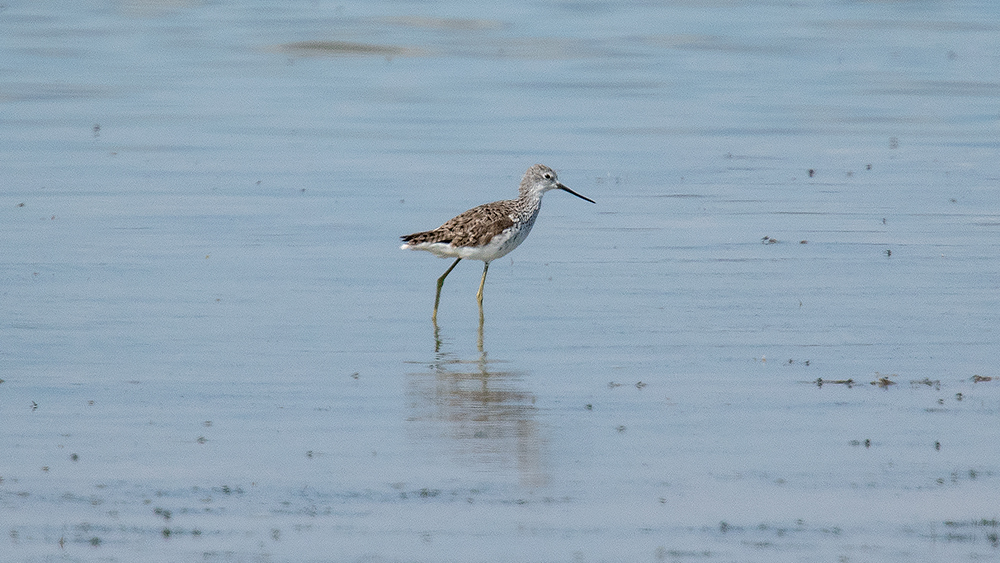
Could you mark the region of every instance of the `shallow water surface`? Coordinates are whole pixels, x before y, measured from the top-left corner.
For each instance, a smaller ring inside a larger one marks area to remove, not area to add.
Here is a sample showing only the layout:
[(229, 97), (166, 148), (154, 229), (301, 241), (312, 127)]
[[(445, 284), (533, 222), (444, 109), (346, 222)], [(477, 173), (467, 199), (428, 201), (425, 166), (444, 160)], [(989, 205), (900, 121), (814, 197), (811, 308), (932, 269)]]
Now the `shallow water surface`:
[[(1000, 215), (996, 158), (1000, 133), (1000, 12), (992, 3), (520, 3), (492, 6), (457, 3), (218, 3), (145, 1), (78, 4), (11, 2), (0, 9), (0, 107), (2, 272), (0, 486), (0, 559), (7, 561), (980, 561), (1000, 558), (1000, 334)], [(437, 325), (431, 322), (434, 283), (450, 262), (399, 249), (399, 235), (435, 227), (466, 208), (513, 195), (523, 171), (538, 161), (557, 169), (560, 180), (598, 205), (552, 191), (528, 241), (490, 267), (482, 324), (475, 299), (482, 267), (464, 260), (446, 280)]]

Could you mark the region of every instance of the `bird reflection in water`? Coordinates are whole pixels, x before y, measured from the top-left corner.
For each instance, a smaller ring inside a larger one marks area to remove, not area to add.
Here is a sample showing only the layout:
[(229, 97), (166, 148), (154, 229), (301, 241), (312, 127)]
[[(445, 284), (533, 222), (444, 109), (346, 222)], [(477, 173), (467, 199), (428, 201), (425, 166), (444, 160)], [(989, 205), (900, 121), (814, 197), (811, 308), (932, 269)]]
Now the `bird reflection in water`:
[(542, 465), (541, 442), (534, 395), (523, 387), (525, 373), (501, 369), (505, 362), (489, 358), (484, 346), (484, 322), (481, 308), (477, 336), (477, 354), (471, 359), (462, 358), (459, 353), (450, 351), (449, 340), (442, 337), (440, 327), (434, 322), (434, 361), (427, 365), (429, 370), (410, 374), (407, 394), (411, 415), (413, 435), (432, 451), (440, 447), (446, 449), (457, 463), (497, 472), (515, 470), (522, 485), (530, 487), (542, 486), (547, 480)]

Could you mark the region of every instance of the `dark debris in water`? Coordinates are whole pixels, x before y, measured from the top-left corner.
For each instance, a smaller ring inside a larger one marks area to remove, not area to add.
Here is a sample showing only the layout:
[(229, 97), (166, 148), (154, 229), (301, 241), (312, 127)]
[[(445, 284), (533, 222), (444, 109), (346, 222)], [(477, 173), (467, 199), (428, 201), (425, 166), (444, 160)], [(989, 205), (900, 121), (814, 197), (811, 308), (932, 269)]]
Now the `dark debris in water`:
[[(841, 385), (851, 388), (859, 383), (852, 378), (844, 379), (828, 379), (819, 378), (807, 382), (815, 385), (820, 388), (826, 385)], [(875, 372), (876, 379), (868, 383), (872, 386), (885, 389), (898, 384), (893, 378), (899, 378), (898, 374), (890, 374), (886, 375)], [(917, 380), (909, 380), (910, 387), (915, 389), (922, 388), (927, 388), (940, 391), (942, 387), (942, 383), (940, 379), (931, 379), (927, 377)], [(995, 378), (992, 377), (985, 377), (977, 375), (970, 379), (975, 383), (991, 381)], [(955, 399), (959, 401), (963, 400), (964, 395), (960, 392), (955, 394)], [(939, 398), (938, 403), (943, 404), (944, 400)]]
[(154, 514), (155, 514), (161, 517), (166, 521), (170, 520), (172, 516), (172, 511), (158, 507), (154, 509)]
[(437, 29), (467, 31), (473, 31), (493, 29), (501, 29), (507, 25), (503, 22), (498, 20), (455, 18), (441, 18), (421, 16), (395, 16), (382, 19), (387, 23), (400, 26), (428, 29)]
[(963, 530), (970, 529), (968, 533), (959, 533), (949, 532), (947, 535), (948, 539), (960, 541), (975, 541), (978, 535), (976, 529), (985, 528), (985, 538), (994, 549), (1000, 548), (1000, 533), (998, 533), (998, 527), (1000, 527), (1000, 522), (994, 518), (984, 518), (980, 520), (964, 521), (945, 521), (944, 524), (947, 528), (954, 530)]
[(898, 377), (898, 374), (883, 375), (877, 372), (876, 373), (876, 380), (870, 382), (871, 385), (876, 386), (883, 389), (896, 384), (896, 382), (889, 379), (893, 377)]
[(854, 379), (825, 380), (821, 378), (817, 378), (814, 382), (817, 386), (821, 388), (825, 384), (844, 385), (849, 388), (853, 387), (855, 383)]
[(309, 40), (282, 44), (277, 48), (282, 51), (318, 55), (368, 55), (391, 56), (413, 56), (420, 53), (415, 49), (386, 45), (361, 43), (344, 41), (324, 40)]
[(422, 488), (416, 491), (402, 491), (398, 494), (400, 499), (417, 498), (423, 498), (425, 499), (438, 497), (443, 492), (439, 489), (433, 488)]
[[(620, 387), (626, 386), (627, 384), (612, 381), (608, 383), (608, 389), (614, 389)], [(649, 384), (642, 381), (638, 381), (633, 385), (638, 389), (642, 389)]]
[[(820, 388), (826, 385), (842, 385), (851, 388), (858, 383), (852, 378), (831, 380), (827, 379), (818, 378), (810, 382)], [(885, 389), (898, 383), (891, 378), (897, 378), (899, 374), (891, 374), (885, 375), (875, 372), (876, 379), (870, 382), (870, 385)], [(910, 385), (915, 388), (924, 387), (940, 390), (941, 386), (941, 380), (926, 378), (919, 380), (911, 380)]]

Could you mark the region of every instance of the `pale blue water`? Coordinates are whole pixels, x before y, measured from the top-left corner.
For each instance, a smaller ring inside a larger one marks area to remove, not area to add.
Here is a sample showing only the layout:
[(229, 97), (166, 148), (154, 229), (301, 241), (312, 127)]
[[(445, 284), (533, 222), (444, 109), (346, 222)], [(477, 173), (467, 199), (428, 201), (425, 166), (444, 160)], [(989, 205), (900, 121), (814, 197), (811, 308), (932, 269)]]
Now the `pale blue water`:
[[(1000, 558), (1000, 379), (996, 366), (1000, 340), (1000, 201), (996, 160), (1000, 135), (1000, 10), (990, 2), (614, 3), (218, 3), (150, 2), (7, 2), (0, 10), (0, 280), (0, 530), (0, 560), (21, 561), (978, 561)], [(450, 263), (398, 249), (398, 235), (431, 228), (473, 205), (513, 196), (524, 169), (538, 161), (557, 169), (561, 181), (598, 204), (551, 192), (529, 240), (490, 268), (481, 336), (475, 297), (482, 266), (462, 262), (445, 283), (437, 333), (430, 319), (435, 280)]]

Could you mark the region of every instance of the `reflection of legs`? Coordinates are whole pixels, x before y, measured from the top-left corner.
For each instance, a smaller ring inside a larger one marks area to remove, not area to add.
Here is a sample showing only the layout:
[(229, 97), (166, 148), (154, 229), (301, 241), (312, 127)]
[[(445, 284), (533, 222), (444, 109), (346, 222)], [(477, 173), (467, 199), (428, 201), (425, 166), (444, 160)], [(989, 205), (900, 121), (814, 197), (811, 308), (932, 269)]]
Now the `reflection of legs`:
[(489, 262), (484, 262), (484, 270), (481, 282), (477, 296), (477, 300), (479, 304), (480, 308), (482, 308), (483, 298), (483, 290), (488, 269)]
[(437, 281), (437, 285), (434, 308), (432, 318), (436, 323), (436, 316), (439, 303), (441, 290), (445, 279), (449, 274), (461, 260), (461, 258), (458, 258)]

